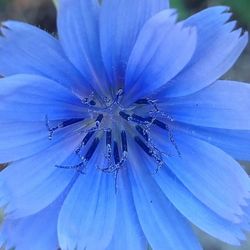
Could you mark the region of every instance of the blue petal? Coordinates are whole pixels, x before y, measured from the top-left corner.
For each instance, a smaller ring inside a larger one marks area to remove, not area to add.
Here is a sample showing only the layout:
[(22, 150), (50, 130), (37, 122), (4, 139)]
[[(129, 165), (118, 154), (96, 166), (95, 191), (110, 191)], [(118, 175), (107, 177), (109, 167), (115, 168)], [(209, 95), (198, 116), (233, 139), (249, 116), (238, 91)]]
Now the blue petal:
[(71, 64), (65, 56), (58, 41), (53, 37), (47, 33), (33, 26), (24, 23), (12, 21), (7, 21), (2, 24), (1, 31), (4, 36), (0, 36), (0, 74), (4, 76), (8, 76), (16, 74), (35, 74), (48, 77), (68, 87), (68, 88), (77, 90), (79, 89), (84, 91), (87, 93), (89, 92), (84, 85), (83, 78)]
[(201, 127), (185, 124), (179, 124), (185, 131), (193, 136), (206, 141), (220, 148), (226, 152), (234, 158), (238, 160), (246, 161), (250, 161), (250, 142), (249, 144), (250, 138), (250, 130), (235, 130), (221, 129), (213, 128)]
[[(4, 78), (0, 80), (0, 97), (2, 101), (0, 108), (0, 127), (1, 131), (0, 138), (0, 162), (7, 162), (16, 160), (39, 152), (52, 144), (48, 139), (48, 128), (46, 128), (46, 115), (51, 123), (55, 120), (54, 124), (58, 124), (60, 120), (67, 120), (73, 118), (81, 118), (85, 117), (81, 101), (65, 88), (53, 81), (40, 76), (28, 75), (16, 75), (10, 77)], [(58, 130), (58, 135), (56, 140), (64, 136), (61, 132), (71, 132), (68, 128)], [(72, 132), (82, 124), (78, 124), (71, 126)]]
[(136, 148), (133, 152), (133, 157), (130, 158), (129, 171), (130, 173), (131, 183), (134, 199), (136, 210), (137, 208), (138, 217), (145, 235), (153, 249), (158, 250), (163, 250), (167, 249), (172, 250), (178, 249), (179, 250), (197, 250), (201, 250), (201, 246), (199, 245), (198, 241), (194, 235), (190, 226), (182, 215), (178, 212), (164, 195), (154, 181), (151, 173), (146, 170), (146, 166), (142, 165), (141, 162), (140, 152)]
[(64, 195), (61, 195), (59, 198), (47, 207), (38, 213), (33, 215), (15, 220), (5, 220), (2, 227), (0, 235), (1, 241), (6, 247), (8, 249), (14, 246), (16, 250), (41, 250), (48, 249), (50, 250), (58, 248), (57, 229), (57, 222), (59, 211), (61, 207), (63, 201)]
[[(179, 164), (180, 161), (176, 162), (174, 156), (170, 156), (168, 161), (166, 158), (166, 164), (156, 173), (152, 173), (155, 169), (152, 160), (145, 155), (146, 158), (140, 157), (140, 164), (149, 170), (148, 176), (149, 174), (159, 186), (170, 201), (177, 209), (181, 213), (194, 224), (211, 235), (227, 243), (235, 245), (240, 245), (240, 240), (245, 240), (245, 237), (243, 233), (243, 229), (249, 229), (248, 223), (250, 222), (248, 212), (250, 207), (248, 203), (246, 208), (242, 208), (244, 214), (240, 217), (238, 222), (234, 223), (230, 220), (224, 219), (213, 211), (213, 207), (209, 208), (204, 203), (188, 190), (184, 183), (181, 182), (172, 170), (173, 164), (178, 165), (179, 168), (186, 172), (187, 175), (193, 175), (192, 170), (187, 169), (191, 164)], [(206, 189), (206, 184), (199, 183), (199, 189)], [(205, 171), (206, 166), (201, 165), (198, 167), (202, 167), (201, 171)], [(167, 149), (163, 147), (159, 150), (164, 151)], [(182, 140), (188, 140), (185, 136)], [(227, 213), (227, 207), (223, 212)], [(237, 180), (237, 173), (234, 179)], [(221, 189), (224, 189), (223, 185), (221, 185)], [(195, 157), (199, 156), (197, 153)], [(226, 172), (222, 174), (226, 175)], [(195, 163), (195, 158), (193, 160)], [(198, 181), (199, 179), (194, 180)]]
[(173, 119), (177, 121), (200, 126), (227, 129), (250, 130), (250, 117), (247, 115), (250, 109), (250, 85), (242, 83), (229, 81), (217, 81), (212, 85), (194, 94), (184, 97), (172, 98), (165, 100), (162, 106), (165, 111), (172, 116)]
[(22, 122), (7, 123), (1, 121), (0, 128), (1, 133), (0, 134), (0, 162), (9, 162), (17, 160), (21, 158), (29, 156), (29, 155), (37, 153), (42, 150), (49, 146), (52, 142), (48, 140), (48, 132), (45, 128), (44, 122), (36, 122), (32, 123)]
[(99, 41), (99, 27), (98, 23), (100, 6), (97, 0), (61, 0), (60, 3), (58, 13), (58, 25), (59, 39), (66, 54), (70, 60), (81, 73), (89, 84), (102, 95), (107, 89), (105, 77), (104, 69), (101, 56)]
[(129, 57), (141, 29), (146, 21), (156, 13), (169, 7), (168, 0), (146, 0), (142, 1), (126, 0), (104, 0), (101, 8), (100, 25), (100, 36), (102, 55), (106, 70), (110, 81), (117, 89), (122, 87), (121, 85), (124, 80), (124, 74)]
[(80, 123), (58, 130), (54, 135), (50, 141), (49, 134), (48, 130), (45, 125), (45, 122), (22, 122), (21, 124), (18, 122), (12, 122), (6, 123), (4, 122), (0, 124), (0, 129), (2, 133), (0, 135), (0, 162), (2, 163), (11, 162), (25, 158), (38, 153), (54, 145), (54, 144), (71, 135), (82, 130), (82, 124)]
[[(236, 245), (240, 245), (240, 240), (245, 240), (245, 235), (244, 237), (243, 230), (247, 222), (245, 217), (241, 217), (242, 223), (233, 223), (230, 221), (224, 219), (214, 212), (192, 194), (176, 177), (171, 171), (171, 170), (167, 165), (153, 176), (155, 180), (158, 184), (164, 193), (176, 208), (188, 219), (195, 225), (204, 231), (212, 236), (221, 240), (229, 244)], [(153, 168), (146, 161), (145, 163), (148, 168)]]
[(78, 97), (74, 96), (71, 92), (57, 83), (44, 77), (32, 75), (16, 75), (0, 79), (0, 96), (1, 100), (0, 113), (1, 121), (7, 122), (14, 121), (22, 122), (26, 121), (30, 122), (45, 121), (46, 115), (51, 120), (57, 120), (75, 118), (81, 118), (85, 116), (83, 110), (83, 105)]
[(176, 77), (170, 82), (166, 86), (164, 90), (166, 96), (183, 96), (197, 91), (211, 84), (230, 69), (238, 58), (247, 44), (248, 40), (248, 36), (247, 31), (241, 36), (242, 30), (234, 30), (235, 26), (235, 22), (226, 23), (230, 18), (231, 14), (227, 13), (228, 8), (219, 6), (220, 7), (212, 7), (192, 16), (185, 21), (184, 20), (184, 25), (188, 27), (194, 27), (197, 29), (198, 41), (197, 47), (192, 59), (185, 69)]
[(88, 163), (86, 175), (81, 175), (73, 186), (64, 203), (59, 216), (58, 227), (59, 244), (62, 249), (73, 249), (77, 248), (79, 250), (90, 249), (88, 250), (104, 249), (108, 246), (113, 234), (115, 224), (116, 210), (116, 204), (115, 185), (114, 176), (98, 171), (97, 166), (103, 163), (104, 159), (101, 153), (97, 153), (93, 156), (94, 158)]
[(118, 174), (117, 185), (117, 203), (116, 222), (113, 237), (111, 242), (107, 250), (126, 250), (130, 249), (143, 250), (147, 249), (147, 242), (141, 228), (137, 215), (131, 191), (131, 184), (129, 180), (129, 177), (127, 173), (127, 169), (123, 168)]
[[(174, 135), (174, 139), (180, 153), (180, 157), (176, 156), (168, 157), (165, 158), (166, 163), (175, 175), (192, 194), (212, 210), (222, 217), (229, 220), (236, 222), (240, 221), (240, 217), (243, 213), (242, 206), (246, 205), (246, 201), (250, 196), (250, 180), (248, 176), (237, 162), (223, 151), (211, 145), (204, 141), (199, 140), (187, 134), (175, 131)], [(162, 151), (167, 152), (169, 151), (166, 141), (160, 133), (157, 145)]]
[(51, 146), (45, 151), (26, 159), (11, 163), (11, 164), (0, 173), (0, 181), (3, 188), (0, 193), (0, 197), (4, 197), (7, 202), (7, 206), (6, 211), (8, 218), (14, 219), (30, 215), (36, 213), (46, 207), (58, 197), (70, 183), (76, 174), (74, 170), (68, 170), (57, 168), (57, 166), (68, 164), (68, 160), (75, 151), (75, 150), (81, 141), (80, 135), (68, 136), (65, 133), (65, 138), (59, 142)]
[(175, 76), (184, 68), (191, 58), (194, 52), (196, 45), (196, 31), (192, 28), (184, 28), (182, 24), (176, 24), (176, 16), (173, 10), (165, 10), (152, 17), (145, 25), (139, 35), (133, 50), (129, 59), (126, 75), (126, 86), (125, 84), (126, 98), (131, 102), (151, 94), (164, 85)]

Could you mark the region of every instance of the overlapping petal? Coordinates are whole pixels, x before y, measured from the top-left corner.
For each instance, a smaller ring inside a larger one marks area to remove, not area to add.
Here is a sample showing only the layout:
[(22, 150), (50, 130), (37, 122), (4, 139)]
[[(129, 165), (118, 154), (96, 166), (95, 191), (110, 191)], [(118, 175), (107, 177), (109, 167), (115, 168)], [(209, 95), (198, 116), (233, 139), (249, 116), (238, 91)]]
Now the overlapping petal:
[(112, 175), (109, 175), (101, 172), (96, 169), (103, 160), (103, 155), (99, 153), (99, 156), (95, 156), (89, 163), (86, 175), (81, 176), (76, 182), (69, 193), (65, 201), (59, 216), (58, 225), (58, 232), (59, 242), (62, 249), (75, 249), (82, 250), (86, 249), (101, 250), (106, 248), (110, 243), (114, 231), (116, 214), (116, 206), (115, 183)]
[(115, 227), (112, 239), (110, 244), (107, 250), (125, 250), (130, 249), (143, 250), (147, 249), (147, 241), (142, 231), (136, 210), (134, 204), (134, 202), (132, 194), (131, 185), (127, 171), (127, 169), (122, 169), (124, 170), (119, 172), (117, 180), (117, 194), (116, 192), (117, 200), (117, 209), (116, 216)]
[(192, 59), (182, 72), (167, 84), (164, 90), (165, 96), (172, 97), (188, 95), (197, 91), (211, 84), (226, 73), (234, 64), (246, 46), (248, 41), (248, 36), (247, 32), (243, 33), (241, 29), (235, 30), (235, 22), (229, 22), (231, 14), (227, 13), (228, 7), (220, 6), (209, 8), (194, 15), (184, 21), (184, 26), (189, 27), (196, 27), (198, 37), (196, 49)]
[(46, 116), (51, 120), (59, 120), (84, 117), (84, 110), (82, 107), (81, 100), (70, 91), (52, 80), (47, 78), (35, 75), (14, 75), (14, 76), (0, 79), (0, 99), (1, 97), (0, 116), (4, 122), (26, 122), (24, 121), (32, 122), (45, 121)]
[[(166, 164), (163, 169), (153, 176), (155, 180), (160, 187), (164, 193), (175, 207), (189, 220), (198, 227), (207, 233), (229, 244), (236, 245), (240, 245), (240, 241), (246, 239), (243, 232), (247, 227), (249, 220), (244, 215), (240, 218), (242, 222), (240, 223), (234, 223), (229, 220), (224, 219), (213, 211), (212, 209), (208, 207), (198, 199), (178, 180), (169, 167)], [(152, 167), (147, 164), (148, 170)]]
[(44, 77), (32, 75), (14, 75), (0, 80), (0, 96), (1, 100), (0, 113), (0, 127), (1, 131), (0, 138), (0, 162), (8, 162), (17, 160), (38, 153), (77, 129), (79, 129), (81, 122), (70, 128), (72, 129), (65, 128), (58, 132), (57, 136), (53, 142), (49, 140), (49, 132), (47, 126), (46, 117), (51, 122), (50, 126), (57, 125), (61, 121), (77, 118), (84, 118), (84, 110), (81, 106), (81, 101), (68, 90), (57, 83)]
[(250, 109), (250, 85), (242, 83), (229, 81), (217, 81), (212, 85), (194, 94), (188, 96), (175, 98), (166, 99), (162, 106), (165, 111), (172, 116), (174, 120), (199, 126), (223, 129), (250, 130), (250, 117), (247, 115)]
[(169, 249), (173, 250), (177, 248), (180, 249), (201, 250), (201, 247), (194, 235), (190, 226), (185, 219), (175, 208), (165, 196), (159, 187), (155, 183), (150, 172), (146, 171), (146, 167), (140, 164), (139, 153), (135, 148), (134, 155), (131, 159), (129, 171), (130, 172), (131, 184), (135, 205), (140, 223), (143, 231), (150, 244), (153, 249)]
[[(229, 220), (237, 222), (243, 211), (241, 207), (246, 205), (246, 199), (248, 199), (250, 195), (250, 182), (249, 178), (242, 168), (235, 160), (218, 148), (184, 133), (177, 132), (174, 135), (176, 144), (180, 153), (180, 157), (176, 156), (165, 158), (166, 163), (177, 177), (197, 198), (222, 217)], [(159, 137), (158, 142), (160, 144), (157, 146), (165, 152), (170, 152), (171, 143)]]
[(168, 8), (169, 5), (168, 0), (140, 0), (136, 1), (132, 0), (104, 0), (101, 8), (100, 23), (100, 35), (101, 49), (104, 63), (110, 82), (109, 84), (117, 89), (123, 87), (124, 76), (130, 54), (134, 46), (139, 33), (144, 24), (150, 17), (164, 9)]
[(65, 165), (69, 165), (69, 159), (72, 161), (72, 154), (75, 155), (75, 151), (81, 141), (78, 135), (65, 136), (67, 137), (60, 140), (60, 141), (49, 147), (45, 150), (31, 157), (18, 161), (12, 163), (0, 173), (0, 181), (3, 188), (0, 193), (0, 196), (7, 198), (7, 206), (6, 211), (8, 218), (15, 219), (34, 214), (51, 204), (66, 188), (73, 180), (76, 174), (76, 173), (73, 169), (68, 171), (57, 166)]
[(194, 52), (196, 45), (196, 34), (195, 29), (189, 28), (184, 28), (181, 23), (176, 24), (176, 16), (173, 10), (169, 9), (161, 12), (157, 14), (148, 21), (143, 28), (140, 33), (130, 57), (127, 69), (125, 82), (126, 102), (132, 102), (143, 97), (148, 96), (154, 92), (179, 73), (184, 68), (191, 58)]
[(11, 249), (11, 247), (15, 247), (16, 250), (44, 250), (45, 245), (48, 250), (57, 249), (59, 245), (57, 237), (57, 223), (58, 215), (64, 198), (65, 192), (59, 198), (47, 207), (38, 213), (30, 216), (15, 220), (5, 220), (1, 230), (0, 237), (1, 245), (4, 245), (7, 249)]
[(245, 161), (250, 161), (250, 143), (249, 145), (250, 137), (250, 130), (237, 130), (221, 129), (205, 127), (196, 126), (188, 124), (178, 124), (182, 130), (194, 137), (204, 140), (220, 148), (226, 152), (234, 158), (238, 160)]
[[(222, 164), (215, 164), (206, 158), (213, 157), (214, 149), (212, 145), (213, 152), (204, 149), (205, 142), (199, 141), (199, 145), (195, 144), (196, 139), (189, 139), (183, 134), (181, 134), (181, 140), (177, 139), (180, 137), (175, 136), (175, 140), (181, 153), (181, 159), (176, 156), (170, 156), (165, 159), (166, 164), (155, 173), (155, 163), (145, 155), (145, 158), (140, 158), (140, 164), (146, 167), (145, 173), (150, 176), (156, 182), (173, 205), (188, 219), (197, 226), (206, 232), (215, 237), (230, 244), (236, 245), (240, 245), (240, 241), (245, 239), (243, 231), (249, 229), (249, 221), (245, 206), (249, 205), (245, 199), (241, 215), (236, 218), (232, 213), (237, 212), (232, 209), (230, 215), (230, 206), (227, 206), (219, 212), (218, 207), (214, 198), (218, 195), (220, 191), (216, 190), (223, 186), (223, 190), (221, 198), (224, 203), (224, 195), (229, 196), (237, 191), (240, 197), (244, 192), (240, 186), (245, 182), (245, 194), (249, 195), (249, 179), (247, 175), (238, 164), (234, 167), (226, 162), (224, 162), (225, 158), (214, 157), (213, 161), (221, 162), (228, 169), (220, 169)], [(227, 173), (227, 179), (231, 178), (230, 190), (225, 189), (227, 185), (220, 185), (214, 191), (212, 199), (208, 197), (209, 189), (216, 188), (210, 178), (217, 180), (221, 178), (225, 181), (225, 173)], [(162, 138), (161, 151), (170, 153), (171, 149), (166, 147), (166, 140)], [(204, 197), (202, 199), (193, 188), (197, 183), (198, 187), (197, 192), (203, 193)], [(203, 150), (203, 154), (191, 153), (192, 149)], [(184, 149), (185, 145), (191, 149), (187, 154)], [(202, 164), (199, 164), (199, 157), (203, 157)], [(211, 181), (211, 184), (207, 185), (205, 180)], [(201, 174), (198, 179), (197, 175), (200, 171)], [(193, 169), (197, 163), (197, 170)], [(194, 177), (195, 181), (189, 179)], [(192, 161), (187, 160), (188, 156)], [(184, 174), (179, 175), (180, 171)], [(210, 205), (206, 202), (211, 202)]]
[(58, 82), (71, 89), (86, 92), (86, 96), (89, 93), (88, 86), (81, 75), (71, 64), (65, 56), (60, 44), (54, 37), (36, 27), (21, 22), (11, 21), (7, 21), (2, 24), (1, 30), (2, 36), (0, 36), (0, 75), (5, 76), (10, 76), (16, 74), (33, 74), (47, 77)]
[(85, 1), (79, 0), (61, 0), (59, 5), (58, 18), (58, 30), (60, 43), (61, 43), (66, 55), (84, 77), (89, 85), (91, 85), (96, 92), (97, 90), (99, 94), (105, 94), (107, 87), (105, 77), (100, 50), (99, 39), (99, 26), (98, 22), (99, 18), (100, 6), (98, 0), (89, 0)]

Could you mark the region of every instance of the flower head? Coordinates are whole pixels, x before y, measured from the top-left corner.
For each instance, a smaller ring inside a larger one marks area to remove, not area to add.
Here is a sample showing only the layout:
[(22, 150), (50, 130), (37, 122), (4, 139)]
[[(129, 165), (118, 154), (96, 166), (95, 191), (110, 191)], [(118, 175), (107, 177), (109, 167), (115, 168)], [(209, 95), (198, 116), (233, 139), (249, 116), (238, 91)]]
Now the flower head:
[(149, 244), (154, 250), (195, 250), (201, 247), (191, 228), (191, 223), (213, 236), (230, 244), (237, 245), (244, 239), (244, 231), (249, 229), (249, 211), (250, 183), (247, 175), (236, 160), (250, 160), (250, 120), (247, 114), (250, 108), (250, 85), (218, 80), (235, 62), (247, 44), (248, 35), (235, 27), (227, 7), (212, 7), (178, 23), (176, 11), (169, 8), (167, 0), (104, 0), (102, 4), (95, 0), (60, 0), (58, 14), (58, 39), (35, 27), (20, 22), (8, 21), (1, 26), (0, 49), (0, 73), (3, 77), (0, 81), (0, 162), (11, 163), (0, 173), (1, 195), (0, 204), (5, 207), (5, 218), (1, 232), (1, 241), (8, 246), (16, 246), (18, 250), (53, 250), (59, 247), (63, 250), (84, 249), (105, 250), (128, 249), (145, 250)]

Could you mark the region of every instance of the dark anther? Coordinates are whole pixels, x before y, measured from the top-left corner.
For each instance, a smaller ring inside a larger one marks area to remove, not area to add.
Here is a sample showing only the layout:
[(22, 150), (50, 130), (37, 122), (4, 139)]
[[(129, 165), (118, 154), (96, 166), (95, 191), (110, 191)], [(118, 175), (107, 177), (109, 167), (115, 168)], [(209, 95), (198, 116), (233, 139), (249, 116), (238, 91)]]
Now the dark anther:
[(92, 99), (89, 103), (89, 105), (94, 106), (96, 105), (96, 102), (93, 100)]
[(95, 138), (92, 143), (84, 157), (81, 158), (82, 162), (78, 163), (80, 164), (64, 166), (62, 165), (56, 165), (57, 168), (66, 169), (76, 169), (79, 173), (84, 174), (84, 169), (86, 166), (86, 165), (93, 155), (99, 143), (99, 138)]
[(67, 120), (63, 122), (60, 124), (59, 125), (60, 128), (66, 127), (67, 126), (72, 125), (79, 122), (84, 120), (84, 118), (72, 118), (74, 119)]
[(131, 116), (128, 114), (122, 111), (120, 111), (119, 114), (122, 118), (128, 121), (129, 120)]
[(83, 167), (84, 163), (82, 162), (76, 165), (56, 165), (55, 167), (63, 169), (81, 169)]
[(149, 104), (149, 99), (140, 99), (135, 102), (137, 104)]
[(84, 118), (74, 118), (64, 121), (60, 123), (56, 126), (54, 127), (50, 127), (49, 124), (49, 120), (47, 115), (45, 118), (46, 122), (46, 126), (49, 133), (49, 140), (51, 140), (53, 136), (54, 132), (61, 128), (63, 128), (74, 124), (84, 120)]
[(175, 148), (180, 158), (181, 154), (176, 143), (174, 139), (174, 137), (167, 124), (164, 123), (156, 119), (153, 121), (153, 125), (154, 124), (160, 128), (168, 131), (169, 133), (169, 140), (170, 140), (172, 144)]
[(107, 132), (106, 130), (106, 145), (111, 145), (112, 141), (112, 130), (108, 130)]
[(88, 161), (90, 160), (94, 153), (97, 148), (98, 145), (100, 141), (99, 138), (95, 138), (88, 150), (85, 156), (84, 157), (85, 160)]
[(96, 120), (96, 122), (101, 122), (104, 116), (102, 115), (104, 114), (99, 114)]
[(145, 118), (135, 114), (132, 114), (132, 120), (136, 122), (148, 123), (152, 122), (152, 118), (150, 117), (145, 117)]
[(119, 153), (118, 144), (115, 140), (114, 143), (113, 151), (115, 164), (119, 164), (120, 162), (120, 158)]
[(148, 134), (141, 126), (137, 125), (136, 124), (136, 129), (141, 136), (143, 136), (143, 137), (147, 142), (149, 139), (149, 135)]
[(96, 120), (96, 127), (92, 129), (90, 129), (90, 130), (86, 135), (81, 142), (80, 146), (78, 148), (75, 152), (77, 153), (75, 154), (78, 154), (82, 148), (82, 147), (86, 145), (94, 134), (95, 133), (95, 129), (100, 125), (98, 124), (102, 121), (103, 117), (103, 114), (102, 114), (98, 115), (98, 116)]
[(114, 103), (118, 103), (119, 105), (120, 99), (123, 95), (124, 93), (123, 89), (119, 89), (116, 95), (116, 97), (114, 101)]
[(91, 131), (90, 133), (89, 131), (83, 139), (81, 143), (81, 146), (77, 151), (77, 154), (79, 152), (82, 146), (85, 146), (91, 138), (95, 132), (96, 131)]
[(137, 144), (142, 148), (144, 152), (148, 154), (149, 156), (153, 156), (153, 153), (151, 149), (137, 136), (134, 137), (136, 138), (134, 138)]
[(126, 132), (124, 131), (122, 131), (121, 134), (122, 147), (122, 151), (124, 152), (128, 152), (127, 139)]
[(144, 99), (140, 99), (135, 102), (136, 104), (143, 105), (150, 105), (154, 108), (157, 113), (159, 110), (154, 100), (151, 100), (147, 98)]
[(164, 123), (156, 119), (153, 121), (153, 125), (154, 124), (161, 128), (165, 130), (168, 130), (168, 126)]

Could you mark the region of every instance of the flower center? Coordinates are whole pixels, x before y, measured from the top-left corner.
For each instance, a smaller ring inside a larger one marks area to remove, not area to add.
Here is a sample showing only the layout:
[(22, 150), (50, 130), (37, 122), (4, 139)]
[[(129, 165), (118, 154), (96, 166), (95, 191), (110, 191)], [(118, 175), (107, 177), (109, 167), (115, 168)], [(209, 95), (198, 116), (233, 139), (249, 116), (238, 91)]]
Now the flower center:
[(164, 130), (168, 135), (169, 139), (176, 149), (179, 155), (179, 152), (170, 129), (169, 123), (173, 122), (170, 116), (160, 111), (156, 101), (147, 98), (138, 100), (129, 107), (123, 107), (121, 103), (123, 96), (123, 90), (119, 90), (114, 98), (105, 98), (99, 100), (93, 96), (86, 98), (82, 100), (83, 105), (87, 112), (87, 117), (81, 118), (75, 118), (63, 121), (52, 128), (48, 119), (46, 116), (46, 126), (49, 132), (49, 138), (51, 141), (54, 135), (59, 129), (63, 129), (70, 126), (77, 125), (81, 128), (77, 131), (82, 137), (81, 144), (75, 149), (75, 153), (79, 158), (79, 163), (69, 166), (61, 165), (56, 167), (67, 169), (75, 169), (81, 173), (85, 173), (87, 164), (90, 160), (98, 148), (101, 148), (101, 152), (104, 157), (103, 161), (105, 165), (101, 167), (97, 166), (99, 170), (108, 173), (114, 173), (117, 175), (118, 171), (126, 164), (129, 152), (129, 147), (130, 143), (136, 143), (142, 151), (152, 158), (156, 163), (157, 169), (164, 164), (163, 157), (163, 153), (155, 145), (152, 136), (152, 129), (156, 128)]

